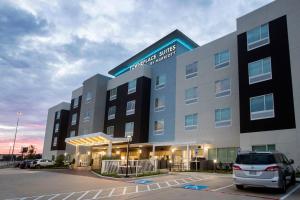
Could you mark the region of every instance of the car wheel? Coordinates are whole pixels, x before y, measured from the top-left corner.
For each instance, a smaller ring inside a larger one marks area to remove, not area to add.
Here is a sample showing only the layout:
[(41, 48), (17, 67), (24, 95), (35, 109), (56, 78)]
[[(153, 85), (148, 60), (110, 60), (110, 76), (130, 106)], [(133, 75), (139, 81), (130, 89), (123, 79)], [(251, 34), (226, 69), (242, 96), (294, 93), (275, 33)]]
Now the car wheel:
[(37, 165), (36, 168), (39, 169), (42, 167), (39, 165)]
[(294, 172), (291, 178), (291, 183), (289, 184), (294, 185), (296, 184), (296, 176)]
[(286, 193), (286, 188), (287, 190), (286, 185), (286, 181), (284, 177), (281, 182), (280, 192), (282, 193)]
[(236, 188), (240, 190), (244, 189), (244, 186), (242, 185), (236, 185)]

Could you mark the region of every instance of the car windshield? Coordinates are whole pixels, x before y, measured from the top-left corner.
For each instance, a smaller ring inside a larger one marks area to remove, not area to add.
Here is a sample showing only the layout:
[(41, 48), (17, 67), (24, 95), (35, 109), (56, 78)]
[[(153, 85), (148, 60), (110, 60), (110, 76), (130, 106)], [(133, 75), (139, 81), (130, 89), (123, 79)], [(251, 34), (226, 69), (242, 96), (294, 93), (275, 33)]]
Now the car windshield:
[(239, 164), (244, 164), (261, 165), (272, 164), (276, 163), (274, 156), (271, 154), (260, 154), (255, 153), (251, 154), (241, 154), (237, 156), (236, 163)]

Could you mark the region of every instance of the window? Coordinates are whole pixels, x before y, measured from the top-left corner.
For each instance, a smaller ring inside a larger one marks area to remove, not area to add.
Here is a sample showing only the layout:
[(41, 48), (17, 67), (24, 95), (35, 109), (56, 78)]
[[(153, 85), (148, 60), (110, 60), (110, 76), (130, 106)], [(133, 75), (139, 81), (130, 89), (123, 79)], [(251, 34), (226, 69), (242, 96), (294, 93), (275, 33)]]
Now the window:
[(266, 145), (253, 145), (252, 147), (252, 151), (264, 152), (269, 151), (275, 151), (276, 149), (275, 144), (268, 144)]
[(134, 100), (127, 102), (126, 115), (131, 115), (135, 113), (135, 100)]
[(231, 147), (227, 148), (218, 148), (208, 149), (208, 160), (217, 160), (217, 162), (228, 163), (234, 163), (236, 159), (238, 151), (238, 148), (234, 147)]
[(155, 98), (155, 106), (154, 110), (157, 112), (164, 110), (165, 106), (165, 98), (166, 97), (163, 96)]
[(274, 111), (274, 105), (273, 94), (266, 94), (268, 95), (264, 95), (250, 98), (250, 106), (251, 116), (251, 120), (255, 120), (268, 118), (272, 118), (275, 116)]
[(185, 116), (185, 130), (189, 130), (196, 129), (198, 125), (198, 114), (196, 113), (188, 115)]
[(90, 102), (92, 98), (92, 93), (91, 92), (87, 92), (86, 94), (86, 98), (85, 99), (86, 103)]
[(116, 106), (111, 106), (113, 107), (109, 107), (108, 114), (108, 120), (115, 119)]
[(75, 130), (72, 130), (70, 133), (70, 137), (75, 137)]
[(229, 108), (223, 108), (221, 109), (216, 109), (215, 112), (215, 127), (221, 127), (230, 126), (231, 124), (231, 109)]
[(56, 118), (57, 120), (60, 119), (61, 111), (57, 111), (56, 114)]
[(57, 145), (57, 137), (54, 137), (53, 140), (53, 147), (56, 147)]
[(214, 57), (215, 69), (218, 69), (228, 66), (230, 61), (230, 55), (229, 50), (226, 50), (215, 54)]
[(55, 126), (55, 132), (56, 134), (59, 130), (59, 123), (56, 123)]
[(164, 120), (158, 120), (154, 122), (154, 130), (156, 134), (162, 134), (164, 130)]
[(193, 78), (191, 77), (196, 77), (198, 74), (198, 63), (197, 61), (191, 64), (187, 65), (186, 66), (186, 79)]
[(222, 79), (224, 80), (219, 80), (215, 82), (215, 91), (216, 97), (221, 97), (230, 95), (231, 91), (231, 83), (230, 79)]
[(155, 89), (161, 89), (165, 87), (166, 81), (166, 75), (158, 75), (160, 76), (156, 76), (155, 85)]
[(107, 135), (113, 135), (114, 133), (114, 126), (111, 126), (107, 127)]
[(115, 89), (111, 89), (109, 93), (110, 93), (110, 101), (114, 100), (115, 98), (116, 100), (117, 94), (117, 88), (113, 88)]
[(248, 64), (249, 83), (249, 84), (253, 84), (259, 82), (272, 79), (271, 64), (271, 59), (272, 58), (268, 57)]
[(88, 122), (90, 119), (91, 115), (91, 111), (86, 111), (84, 115), (83, 121), (86, 122)]
[(136, 92), (136, 80), (136, 79), (129, 82), (128, 83), (128, 94), (130, 94)]
[(77, 123), (77, 113), (74, 113), (72, 116), (71, 126), (72, 125), (78, 124)]
[(194, 103), (198, 101), (198, 87), (191, 87), (193, 88), (186, 89), (185, 92), (185, 103), (188, 104)]
[(269, 28), (268, 24), (265, 24), (254, 28), (251, 30), (247, 32), (247, 43), (248, 51), (259, 47), (264, 45), (269, 44)]
[(73, 109), (78, 107), (79, 99), (80, 98), (74, 98), (73, 101)]
[(125, 126), (125, 137), (129, 136), (133, 136), (134, 126), (134, 122), (128, 122), (130, 123), (126, 123)]

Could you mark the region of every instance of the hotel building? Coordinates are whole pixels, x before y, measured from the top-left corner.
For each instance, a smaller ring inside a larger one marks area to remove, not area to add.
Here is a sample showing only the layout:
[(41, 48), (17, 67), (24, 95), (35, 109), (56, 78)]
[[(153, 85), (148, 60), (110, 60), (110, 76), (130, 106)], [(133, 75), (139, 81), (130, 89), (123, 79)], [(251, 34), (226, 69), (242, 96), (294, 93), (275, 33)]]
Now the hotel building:
[(71, 104), (62, 103), (49, 109), (43, 157), (50, 159), (65, 152), (77, 161), (78, 165), (85, 166), (93, 159), (93, 167), (98, 168), (102, 156), (119, 156), (123, 158), (126, 154), (127, 136), (132, 136), (130, 159), (173, 159), (175, 163), (180, 163), (188, 170), (190, 161), (196, 157), (226, 163), (233, 163), (239, 150), (271, 151), (278, 150), (295, 160), (295, 165), (300, 167), (300, 149), (296, 147), (300, 142), (300, 91), (300, 79), (296, 76), (300, 75), (300, 0), (277, 0), (237, 19), (237, 29), (232, 33), (204, 45), (200, 46), (178, 30), (174, 31), (109, 71), (110, 77), (98, 74), (84, 81), (82, 86), (72, 92)]

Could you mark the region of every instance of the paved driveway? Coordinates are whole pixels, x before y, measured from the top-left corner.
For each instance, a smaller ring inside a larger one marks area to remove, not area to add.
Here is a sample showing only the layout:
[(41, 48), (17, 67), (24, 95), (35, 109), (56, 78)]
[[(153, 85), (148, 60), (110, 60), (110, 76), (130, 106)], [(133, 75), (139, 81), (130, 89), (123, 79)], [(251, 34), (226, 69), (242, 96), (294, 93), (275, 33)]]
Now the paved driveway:
[[(286, 199), (291, 200), (300, 199), (300, 182), (295, 186), (289, 188), (289, 191), (284, 195), (278, 193), (274, 190), (264, 189), (257, 189), (249, 188), (241, 191), (236, 189), (232, 183), (231, 175), (210, 174), (198, 173), (179, 173), (148, 178), (143, 178), (135, 180), (112, 180), (101, 178), (89, 172), (83, 171), (59, 170), (36, 170), (2, 169), (0, 172), (0, 199), (31, 200), (85, 200), (108, 198), (117, 200), (124, 199), (147, 199), (151, 200), (166, 199), (211, 199), (215, 200), (254, 199)], [(189, 189), (183, 189), (184, 186)]]

